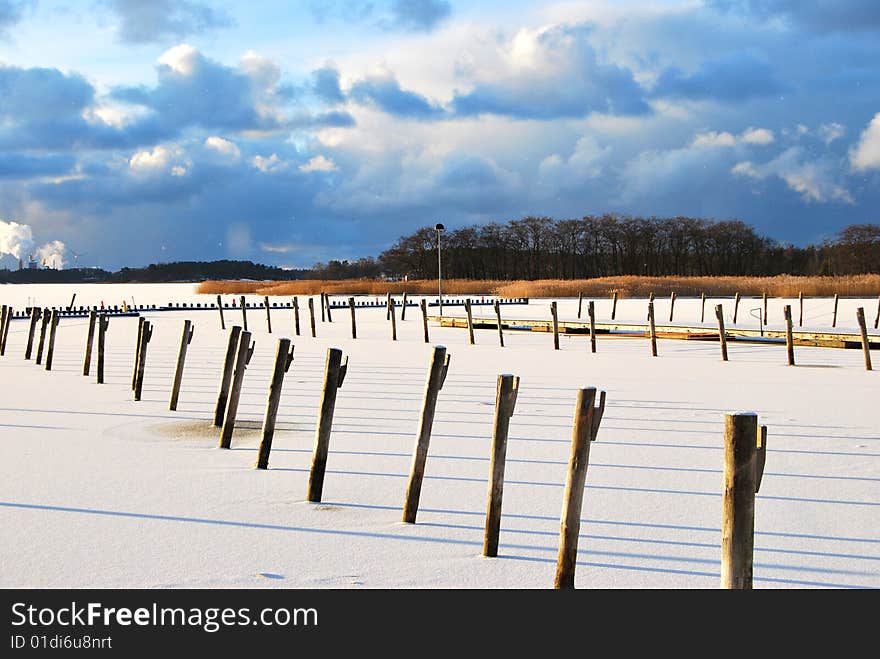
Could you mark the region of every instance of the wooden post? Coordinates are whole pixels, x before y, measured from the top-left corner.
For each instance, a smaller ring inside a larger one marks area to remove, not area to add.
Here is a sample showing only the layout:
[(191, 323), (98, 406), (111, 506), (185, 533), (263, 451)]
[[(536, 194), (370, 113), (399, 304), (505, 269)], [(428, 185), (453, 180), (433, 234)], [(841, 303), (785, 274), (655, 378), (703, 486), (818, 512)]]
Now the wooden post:
[(229, 390), (233, 372), (235, 360), (235, 356), (242, 328), (239, 326), (233, 326), (230, 328), (219, 391), (215, 409), (213, 425), (216, 427), (222, 427), (228, 398)]
[(648, 313), (650, 335), (652, 356), (657, 357), (657, 344), (653, 302), (649, 302)]
[(863, 350), (866, 370), (871, 371), (872, 367), (870, 352), (870, 348), (867, 331), (864, 310), (863, 306), (857, 309), (857, 319), (860, 329), (861, 339)]
[(450, 356), (447, 352), (445, 347), (439, 345), (434, 347), (430, 368), (427, 376), (423, 403), (420, 416), (419, 428), (412, 460), (411, 469), (408, 481), (402, 519), (406, 523), (415, 523), (419, 502), (421, 488), (438, 394), (443, 385), (449, 368)]
[(799, 326), (800, 328), (803, 324), (803, 293), (799, 291)]
[(30, 309), (31, 310), (27, 343), (25, 353), (25, 359), (30, 361), (32, 353), (35, 332), (37, 324), (42, 314), (41, 310), (35, 306)]
[(264, 296), (264, 301), (266, 312), (267, 330), (270, 335), (272, 333), (271, 320), (270, 308), (270, 304), (268, 296)]
[(699, 322), (703, 323), (705, 319), (705, 308), (706, 296), (705, 292), (701, 292), (701, 321)]
[(5, 352), (8, 340), (8, 336), (10, 328), (14, 313), (14, 310), (12, 306), (9, 306), (7, 313), (7, 320), (3, 330), (2, 345), (2, 354), (5, 354)]
[(71, 311), (73, 309), (73, 305), (75, 301), (76, 295), (76, 293), (73, 293), (71, 300), (67, 308), (68, 311)]
[(498, 550), (502, 505), (504, 474), (509, 421), (514, 411), (519, 385), (520, 377), (509, 374), (498, 375), (496, 391), (496, 400), (489, 477), (487, 512), (485, 525), (483, 555), (489, 557), (497, 557)]
[(558, 328), (557, 305), (557, 301), (552, 301), (550, 309), (551, 311), (553, 334), (554, 349), (559, 351), (559, 335)]
[(89, 317), (83, 366), (83, 376), (88, 376), (90, 372), (91, 357), (95, 331), (97, 317), (97, 313), (92, 309), (89, 313)]
[(616, 309), (618, 298), (618, 291), (614, 291), (613, 294), (611, 319), (614, 320), (616, 315)]
[(152, 336), (153, 327), (151, 323), (148, 321), (144, 323), (140, 348), (138, 352), (139, 358), (138, 363), (136, 383), (134, 393), (134, 400), (139, 401), (141, 397), (145, 372), (145, 368), (147, 353), (147, 348)]
[(732, 321), (735, 326), (737, 320), (739, 301), (740, 303), (740, 294), (738, 291), (735, 295), (734, 306), (734, 311)]
[(169, 409), (173, 411), (177, 409), (180, 387), (181, 387), (184, 368), (188, 346), (192, 340), (194, 332), (194, 328), (190, 320), (185, 320), (181, 340), (172, 388)]
[(320, 293), (319, 303), (321, 312), (321, 323), (326, 322), (325, 317), (325, 294), (322, 290)]
[(761, 322), (763, 326), (767, 324), (768, 304), (768, 297), (766, 291), (762, 293), (763, 303), (763, 307), (762, 318)]
[(45, 365), (45, 370), (49, 371), (52, 367), (56, 334), (56, 330), (59, 323), (60, 317), (58, 310), (53, 309), (51, 313), (49, 325), (49, 335), (48, 342)]
[(670, 306), (670, 310), (669, 323), (673, 322), (674, 306), (675, 301), (676, 297), (675, 291), (671, 292)]
[(247, 322), (247, 318), (246, 299), (244, 295), (240, 295), (240, 302), (242, 314), (243, 326), (242, 326), (244, 331), (247, 331), (248, 327)]
[(593, 418), (601, 412), (595, 407), (596, 395), (596, 387), (579, 389), (575, 410), (570, 456), (564, 496), (555, 582), (555, 589), (574, 589), (574, 581), (584, 488), (589, 459), (590, 444), (595, 439), (599, 425)]
[(596, 335), (594, 301), (588, 301), (588, 311), (590, 326), (590, 338), (591, 352), (596, 353), (597, 340)]
[(294, 322), (295, 329), (295, 333), (298, 337), (300, 334), (300, 321), (299, 314), (298, 297), (294, 295), (293, 300)]
[(465, 300), (465, 308), (466, 312), (470, 344), (474, 345), (475, 342), (474, 337), (473, 320), (472, 315), (471, 302), (469, 298)]
[(833, 312), (832, 327), (836, 327), (836, 322), (838, 306), (838, 301), (839, 297), (837, 293), (834, 296), (834, 307)]
[(311, 335), (314, 339), (316, 336), (316, 324), (314, 306), (313, 297), (309, 297), (308, 304), (310, 315), (310, 319)]
[(96, 380), (97, 384), (104, 384), (104, 379), (105, 351), (106, 334), (109, 324), (109, 317), (104, 314), (99, 314), (98, 319), (97, 362), (96, 367)]
[(500, 306), (500, 302), (496, 299), (494, 302), (494, 308), (496, 316), (498, 330), (499, 340), (500, 347), (504, 347), (504, 342), (502, 325), (501, 316)]
[(355, 339), (357, 338), (356, 324), (356, 320), (355, 303), (354, 297), (349, 297), (349, 303), (351, 318), (351, 328), (352, 338)]
[(401, 317), (401, 321), (405, 320), (406, 309), (407, 305), (407, 292), (405, 291), (404, 290), (402, 302)]
[(11, 306), (3, 305), (2, 308), (2, 313), (0, 313), (0, 355), (4, 355), (5, 353), (6, 340), (13, 310)]
[(221, 297), (218, 293), (217, 298), (217, 302), (220, 319), (221, 325), (221, 330), (225, 330), (225, 321)]
[(342, 351), (335, 348), (329, 348), (326, 356), (324, 383), (322, 391), (322, 397), (316, 430), (313, 455), (308, 486), (307, 500), (311, 502), (321, 502), (322, 492), (328, 454), (330, 437), (337, 393), (343, 382), (347, 370), (348, 358), (342, 359)]
[(718, 304), (715, 308), (719, 329), (719, 337), (723, 361), (728, 361), (727, 347), (725, 330), (724, 326), (723, 309), (722, 305)]
[(577, 316), (579, 320), (581, 318), (582, 310), (582, 297), (583, 297), (581, 292), (579, 292), (578, 297), (578, 309)]
[(260, 469), (267, 469), (272, 444), (275, 430), (277, 413), (279, 405), (284, 376), (289, 370), (294, 358), (294, 347), (289, 339), (281, 338), (278, 342), (273, 372), (268, 394), (267, 403), (262, 429), (262, 436), (255, 468)]
[(386, 301), (386, 320), (390, 320), (390, 313), (393, 303), (391, 292), (388, 291)]
[(877, 313), (875, 317), (874, 325), (874, 329), (878, 329), (878, 324), (880, 324), (880, 296), (878, 296), (878, 306)]
[(324, 293), (325, 299), (327, 319), (328, 322), (332, 323), (331, 306), (329, 297), (329, 293)]
[(396, 316), (393, 299), (389, 295), (388, 304), (388, 312), (390, 316), (391, 324), (392, 336), (392, 340), (395, 341), (397, 340), (396, 326)]
[(756, 487), (756, 455), (758, 426), (756, 413), (750, 413), (727, 414), (725, 418), (724, 483), (722, 507), (722, 548), (721, 587), (727, 589), (752, 589), (755, 497)]
[(137, 376), (140, 359), (141, 340), (146, 319), (143, 317), (138, 317), (138, 326), (136, 342), (134, 354), (135, 354), (132, 372), (131, 385), (131, 390), (134, 391), (136, 387)]
[(49, 308), (45, 308), (41, 314), (41, 326), (37, 352), (35, 363), (39, 365), (42, 362), (42, 358), (47, 329), (51, 318), (51, 312)]
[(420, 306), (422, 314), (423, 323), (424, 341), (425, 343), (429, 343), (429, 334), (428, 325), (427, 310), (427, 306), (425, 298), (420, 299)]
[(795, 365), (794, 349), (792, 327), (792, 320), (791, 305), (784, 305), (784, 317), (786, 325), (786, 345), (787, 349), (788, 365), (793, 366)]
[(250, 340), (252, 334), (244, 329), (240, 334), (235, 365), (219, 442), (219, 448), (230, 449), (237, 412), (245, 370), (253, 355), (254, 347)]

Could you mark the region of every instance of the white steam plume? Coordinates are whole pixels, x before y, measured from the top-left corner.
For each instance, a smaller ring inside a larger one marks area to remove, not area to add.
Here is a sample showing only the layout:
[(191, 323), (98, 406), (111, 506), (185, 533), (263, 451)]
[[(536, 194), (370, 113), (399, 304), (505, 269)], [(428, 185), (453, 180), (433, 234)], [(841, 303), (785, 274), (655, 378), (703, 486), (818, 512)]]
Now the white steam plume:
[(30, 226), (12, 221), (8, 222), (0, 220), (0, 255), (5, 254), (10, 254), (17, 258), (22, 259), (28, 254), (33, 245), (33, 236)]
[(66, 252), (66, 246), (62, 241), (56, 240), (52, 240), (41, 247), (36, 251), (39, 257), (39, 261), (47, 267), (54, 269), (63, 269), (64, 267)]

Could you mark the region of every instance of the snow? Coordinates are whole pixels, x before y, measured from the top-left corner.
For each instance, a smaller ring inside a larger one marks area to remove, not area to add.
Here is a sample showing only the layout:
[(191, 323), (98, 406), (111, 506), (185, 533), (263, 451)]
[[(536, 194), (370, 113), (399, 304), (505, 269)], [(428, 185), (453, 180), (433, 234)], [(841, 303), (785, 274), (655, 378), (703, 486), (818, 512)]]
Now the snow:
[[(134, 401), (130, 387), (137, 317), (110, 318), (105, 385), (81, 374), (87, 320), (62, 318), (51, 372), (23, 359), (28, 322), (14, 320), (0, 365), (0, 586), (14, 588), (552, 588), (574, 408), (578, 387), (594, 386), (607, 392), (607, 409), (589, 457), (575, 583), (578, 588), (719, 588), (724, 415), (731, 410), (753, 410), (768, 429), (766, 468), (756, 501), (754, 588), (880, 588), (880, 489), (880, 353), (873, 351), (874, 371), (866, 371), (861, 350), (795, 347), (797, 367), (788, 367), (784, 345), (728, 342), (729, 362), (722, 362), (717, 342), (659, 339), (656, 359), (646, 338), (598, 338), (597, 353), (590, 353), (588, 336), (562, 335), (558, 352), (549, 333), (506, 331), (501, 349), (496, 330), (476, 330), (476, 345), (469, 345), (467, 330), (430, 326), (431, 345), (423, 342), (420, 311), (410, 306), (393, 342), (384, 309), (357, 309), (358, 339), (351, 339), (349, 310), (334, 309), (332, 323), (317, 321), (317, 338), (310, 337), (306, 301), (300, 296), (302, 336), (294, 335), (292, 309), (272, 309), (272, 334), (267, 334), (264, 309), (247, 310), (256, 350), (246, 373), (231, 450), (218, 449), (219, 430), (210, 426), (227, 338), (216, 310), (143, 312), (153, 325), (142, 401)], [(76, 291), (76, 306), (100, 304), (212, 303), (216, 295), (196, 295), (194, 284), (2, 285), (0, 302), (13, 305), (66, 306)], [(499, 557), (482, 557), (496, 379), (503, 372), (522, 377), (507, 450)], [(451, 355), (450, 370), (438, 402), (416, 524), (400, 522), (431, 349), (442, 343)], [(322, 504), (305, 502), (327, 347), (340, 347), (349, 358), (348, 371), (337, 398)], [(295, 359), (285, 379), (268, 471), (253, 469), (275, 352), (278, 337), (293, 339)], [(177, 412), (167, 407), (184, 318), (195, 323)], [(864, 306), (872, 337), (877, 299), (839, 299), (837, 331), (855, 332), (855, 307)], [(806, 299), (804, 329), (830, 331), (832, 299)], [(549, 318), (549, 299), (501, 307), (505, 318)], [(646, 300), (619, 300), (616, 321), (645, 323)], [(675, 323), (699, 322), (700, 299), (679, 297), (675, 304)], [(797, 330), (797, 300), (769, 301), (769, 328), (782, 328), (782, 303), (792, 303)], [(761, 306), (760, 299), (743, 298), (736, 327), (758, 327), (747, 310)], [(731, 329), (732, 299), (706, 300), (706, 327), (714, 327), (714, 304), (722, 302)], [(560, 299), (559, 320), (577, 320), (577, 299)], [(596, 300), (597, 323), (609, 322), (611, 301)], [(668, 298), (655, 301), (658, 328), (668, 321)], [(226, 325), (241, 324), (241, 310), (225, 310)], [(491, 306), (475, 306), (475, 316), (494, 317)], [(444, 306), (444, 314), (463, 316), (463, 307)]]

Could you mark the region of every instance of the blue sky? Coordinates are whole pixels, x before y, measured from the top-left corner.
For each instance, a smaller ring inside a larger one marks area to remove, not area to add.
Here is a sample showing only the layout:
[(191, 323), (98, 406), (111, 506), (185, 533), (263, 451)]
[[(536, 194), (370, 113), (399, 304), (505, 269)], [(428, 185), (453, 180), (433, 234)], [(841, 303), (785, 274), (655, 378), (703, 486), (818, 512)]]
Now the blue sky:
[(537, 215), (563, 218), (610, 212), (663, 217), (679, 215), (744, 221), (765, 235), (798, 245), (821, 241), (848, 224), (880, 221), (880, 5), (874, 0), (724, 0), (649, 2), (461, 2), (454, 0), (335, 0), (208, 2), (200, 0), (0, 0), (0, 223), (29, 225), (34, 246), (59, 239), (66, 246), (65, 263), (115, 268), (176, 260), (247, 259), (280, 266), (307, 267), (318, 261), (376, 255), (402, 235), (439, 221), (451, 228)]

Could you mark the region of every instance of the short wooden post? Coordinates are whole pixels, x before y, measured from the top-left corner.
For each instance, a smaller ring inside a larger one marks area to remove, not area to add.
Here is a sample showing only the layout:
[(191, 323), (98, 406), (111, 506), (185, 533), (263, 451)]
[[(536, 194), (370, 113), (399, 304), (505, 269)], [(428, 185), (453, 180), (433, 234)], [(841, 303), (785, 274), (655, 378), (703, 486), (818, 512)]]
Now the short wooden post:
[(834, 307), (833, 312), (832, 327), (836, 327), (836, 323), (838, 307), (838, 302), (839, 298), (838, 294), (834, 294)]
[(391, 322), (392, 340), (395, 341), (397, 340), (396, 326), (396, 315), (394, 305), (394, 301), (389, 296), (388, 305), (388, 314), (389, 312)]
[(42, 363), (42, 359), (47, 329), (51, 319), (51, 312), (49, 308), (45, 308), (41, 314), (41, 325), (37, 351), (35, 362), (38, 366)]
[(618, 298), (618, 291), (613, 291), (612, 307), (611, 320), (614, 320), (616, 316), (616, 310)]
[(131, 390), (134, 391), (136, 387), (138, 368), (140, 361), (141, 340), (146, 319), (143, 317), (138, 317), (138, 326), (136, 342), (134, 353), (134, 359), (132, 371), (131, 386)]
[(181, 339), (169, 405), (169, 409), (175, 411), (177, 407), (188, 346), (191, 342), (194, 334), (194, 328), (190, 320), (185, 320)]
[(583, 296), (581, 292), (579, 292), (578, 295), (578, 307), (577, 318), (580, 319), (582, 314), (582, 300)]
[(552, 324), (554, 349), (559, 351), (559, 335), (558, 328), (557, 305), (557, 301), (552, 301), (550, 309), (551, 311)]
[(106, 332), (109, 326), (109, 317), (104, 314), (100, 314), (98, 318), (97, 360), (96, 367), (96, 380), (97, 384), (104, 384), (105, 349), (106, 337)]
[(407, 487), (402, 519), (406, 523), (415, 523), (418, 509), (421, 488), (428, 451), (437, 398), (445, 380), (449, 368), (450, 356), (447, 352), (445, 347), (439, 345), (434, 347), (430, 368), (427, 376), (423, 403), (420, 416), (419, 429), (414, 450), (409, 478)]
[(498, 375), (496, 391), (496, 400), (489, 475), (487, 513), (485, 525), (483, 555), (489, 557), (497, 557), (498, 550), (502, 505), (504, 475), (509, 421), (514, 411), (519, 385), (520, 377), (509, 374)]
[(141, 398), (144, 378), (148, 344), (151, 340), (153, 328), (151, 323), (148, 321), (144, 323), (143, 332), (141, 336), (141, 345), (138, 353), (139, 354), (136, 383), (134, 393), (134, 400), (138, 402)]
[(504, 342), (500, 306), (500, 302), (496, 299), (494, 302), (494, 308), (496, 316), (499, 340), (500, 347), (504, 347)]
[(234, 368), (236, 352), (242, 328), (239, 326), (232, 326), (229, 331), (229, 335), (228, 339), (220, 385), (215, 409), (213, 425), (216, 427), (222, 427), (227, 403), (230, 385)]
[(300, 334), (300, 321), (299, 314), (298, 297), (294, 295), (293, 299), (294, 325), (295, 333), (298, 337)]
[(352, 338), (355, 339), (357, 338), (356, 324), (356, 320), (355, 303), (354, 297), (349, 297), (349, 305), (351, 317), (351, 330)]
[(756, 450), (755, 479), (755, 494), (759, 492), (766, 461), (767, 435), (767, 425), (761, 425), (758, 430), (758, 434)]
[(595, 439), (599, 425), (593, 418), (601, 412), (595, 406), (597, 392), (595, 387), (581, 388), (578, 393), (573, 424), (572, 440), (560, 528), (560, 534), (555, 585), (555, 589), (574, 589), (574, 582), (584, 488), (589, 459), (590, 444)]
[(675, 291), (671, 292), (670, 301), (670, 310), (669, 323), (673, 322), (674, 310), (674, 305), (676, 297)]
[(726, 335), (724, 326), (723, 309), (722, 305), (718, 304), (715, 308), (716, 313), (716, 317), (718, 321), (719, 333), (719, 338), (721, 347), (722, 359), (724, 361), (728, 361)]
[(420, 301), (420, 306), (422, 314), (423, 325), (424, 341), (425, 343), (429, 343), (429, 331), (428, 327), (427, 306), (426, 300), (423, 297)]
[(316, 336), (316, 323), (313, 297), (309, 297), (308, 304), (310, 316), (310, 321), (311, 335), (314, 339)]
[(727, 589), (752, 589), (754, 526), (756, 480), (757, 416), (754, 412), (727, 414), (725, 418), (725, 436), (722, 517), (722, 548), (721, 587)]
[(45, 370), (50, 371), (52, 367), (57, 326), (58, 326), (60, 318), (58, 310), (52, 309), (51, 318), (49, 325), (49, 335), (45, 366)]
[(264, 296), (264, 303), (266, 311), (267, 330), (270, 335), (272, 333), (271, 318), (270, 308), (270, 304), (268, 296)]
[(243, 380), (246, 368), (253, 354), (254, 346), (250, 340), (252, 334), (244, 329), (240, 334), (235, 365), (219, 442), (219, 448), (229, 449), (231, 445), (231, 441), (235, 424)]
[(403, 294), (401, 313), (401, 321), (405, 320), (406, 311), (407, 303), (407, 293), (405, 290)]
[(649, 326), (651, 346), (652, 356), (657, 357), (657, 342), (653, 302), (649, 302), (648, 311)]
[(588, 303), (588, 311), (590, 326), (590, 344), (592, 353), (596, 353), (597, 342), (595, 320), (595, 312), (594, 301), (590, 300)]
[(289, 339), (281, 338), (278, 342), (276, 353), (275, 362), (267, 399), (267, 404), (262, 429), (262, 436), (255, 468), (260, 469), (267, 469), (272, 444), (275, 430), (277, 413), (279, 405), (284, 376), (289, 370), (294, 358), (294, 347)]
[(739, 304), (740, 300), (740, 294), (738, 291), (735, 295), (734, 304), (734, 310), (733, 314), (732, 323), (735, 325), (737, 321), (738, 309)]
[(788, 365), (793, 366), (795, 365), (794, 349), (793, 338), (791, 305), (785, 305), (783, 310), (784, 312), (784, 317), (786, 325), (786, 345), (787, 349)]
[(328, 293), (325, 293), (325, 299), (327, 319), (328, 322), (332, 323), (331, 305), (329, 295)]
[(221, 330), (225, 330), (225, 322), (223, 309), (221, 296), (218, 293), (217, 298), (217, 304), (220, 318), (221, 326)]
[(869, 342), (868, 337), (864, 309), (862, 306), (857, 309), (857, 321), (859, 325), (864, 356), (866, 370), (871, 371), (872, 367)]
[(313, 455), (308, 485), (307, 500), (311, 502), (320, 502), (322, 497), (322, 491), (329, 449), (329, 443), (336, 400), (337, 391), (342, 385), (347, 370), (348, 358), (342, 359), (342, 351), (336, 348), (329, 348), (326, 357), (324, 382), (322, 392), (322, 396), (315, 436)]
[(242, 312), (242, 316), (243, 324), (242, 326), (244, 331), (247, 331), (248, 327), (247, 322), (247, 314), (246, 299), (244, 295), (240, 295), (240, 303)]
[(702, 324), (705, 320), (705, 308), (706, 296), (705, 292), (701, 292), (701, 322)]
[(84, 357), (82, 376), (88, 376), (90, 372), (91, 359), (97, 316), (96, 311), (92, 310), (89, 313), (88, 325)]
[(32, 353), (35, 332), (37, 324), (41, 317), (42, 313), (38, 307), (34, 306), (31, 310), (27, 343), (25, 353), (25, 359), (30, 361)]
[(465, 299), (465, 306), (469, 336), (469, 342), (472, 346), (475, 344), (473, 322), (472, 314), (471, 303), (470, 299)]
[[(800, 328), (803, 324), (803, 293), (799, 291), (799, 322), (798, 324)], [(880, 312), (880, 309), (877, 310)]]

